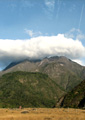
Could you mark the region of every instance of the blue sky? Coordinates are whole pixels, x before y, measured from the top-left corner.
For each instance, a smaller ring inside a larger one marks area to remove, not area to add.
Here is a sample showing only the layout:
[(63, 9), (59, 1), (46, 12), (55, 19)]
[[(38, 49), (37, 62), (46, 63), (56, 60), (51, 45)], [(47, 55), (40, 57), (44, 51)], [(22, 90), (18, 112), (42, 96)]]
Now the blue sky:
[[(67, 39), (72, 38), (72, 40), (75, 42), (77, 38), (81, 43), (78, 44), (82, 44), (83, 49), (85, 45), (85, 0), (0, 0), (0, 43), (3, 47), (4, 48), (0, 49), (0, 63), (1, 69), (11, 62), (11, 61), (16, 60), (16, 56), (11, 58), (10, 52), (8, 55), (8, 49), (5, 49), (7, 46), (10, 47), (10, 51), (14, 51), (13, 50), (9, 45), (9, 39), (11, 41), (23, 40), (22, 41), (29, 39), (27, 40), (30, 41), (34, 39), (32, 38), (37, 38), (37, 37), (40, 39), (38, 43), (37, 44), (40, 42), (41, 38), (39, 38), (39, 36), (41, 36), (46, 39), (46, 37), (58, 36), (60, 34), (61, 36), (64, 35), (64, 37), (69, 38)], [(76, 59), (76, 60), (81, 62), (81, 64), (85, 64), (84, 60), (85, 56), (83, 55), (78, 57), (74, 57), (74, 58), (68, 55), (65, 57), (69, 57), (74, 60)], [(4, 41), (5, 47), (2, 44), (2, 40)], [(61, 54), (58, 53), (58, 55), (64, 55), (64, 54), (59, 53)], [(57, 55), (57, 49), (56, 54), (52, 54), (54, 55)], [(25, 57), (29, 57), (29, 54), (28, 56), (26, 55)], [(48, 56), (47, 52), (45, 55), (45, 57), (47, 53), (47, 57)], [(5, 61), (6, 58), (8, 62)], [(17, 41), (16, 44), (18, 44)], [(10, 45), (14, 45), (12, 44), (10, 44)], [(62, 43), (61, 46), (62, 48)], [(81, 50), (80, 53), (82, 52)], [(8, 39), (8, 43), (7, 41)], [(76, 45), (78, 47), (77, 44)], [(2, 54), (3, 52), (3, 56)]]

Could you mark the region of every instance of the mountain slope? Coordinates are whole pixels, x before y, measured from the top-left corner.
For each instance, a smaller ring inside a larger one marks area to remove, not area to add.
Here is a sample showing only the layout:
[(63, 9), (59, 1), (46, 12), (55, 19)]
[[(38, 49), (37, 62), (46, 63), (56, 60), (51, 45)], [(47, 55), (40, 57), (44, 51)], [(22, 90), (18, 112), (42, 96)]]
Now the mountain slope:
[(85, 107), (85, 80), (83, 81), (78, 85), (70, 92), (66, 94), (63, 98), (61, 103), (61, 107), (70, 107), (77, 108), (81, 108)]
[(48, 77), (48, 75), (40, 73), (23, 72), (17, 71), (19, 72), (8, 73), (4, 75), (1, 77), (0, 78), (0, 107), (19, 107), (20, 105), (24, 107), (53, 107), (57, 99), (59, 99), (59, 97), (65, 93), (63, 89), (56, 84), (53, 80)]
[(4, 71), (2, 71), (1, 75), (5, 74), (9, 72), (21, 71), (34, 72), (39, 72), (44, 73), (46, 74), (58, 84), (62, 87), (67, 91), (71, 90), (73, 88), (77, 85), (84, 79), (85, 73), (85, 67), (82, 66), (78, 64), (63, 56), (60, 57), (56, 56), (55, 57), (45, 58), (44, 59), (40, 61), (41, 60), (36, 61), (26, 60), (22, 61), (17, 64), (14, 65), (12, 62)]

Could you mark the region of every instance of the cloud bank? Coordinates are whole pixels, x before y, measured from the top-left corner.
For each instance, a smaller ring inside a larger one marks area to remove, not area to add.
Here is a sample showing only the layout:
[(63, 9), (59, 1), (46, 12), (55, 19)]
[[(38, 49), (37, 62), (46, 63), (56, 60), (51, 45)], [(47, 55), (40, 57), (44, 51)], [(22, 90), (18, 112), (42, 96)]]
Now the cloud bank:
[(77, 59), (81, 58), (85, 56), (85, 48), (79, 40), (74, 40), (71, 38), (67, 38), (63, 35), (65, 34), (59, 34), (56, 36), (42, 36), (29, 39), (25, 40), (14, 40), (4, 39), (6, 40), (0, 39), (0, 67), (1, 67), (5, 66), (11, 62), (18, 60), (27, 59), (25, 58), (36, 59), (41, 59), (45, 57), (54, 56), (65, 56), (71, 59)]

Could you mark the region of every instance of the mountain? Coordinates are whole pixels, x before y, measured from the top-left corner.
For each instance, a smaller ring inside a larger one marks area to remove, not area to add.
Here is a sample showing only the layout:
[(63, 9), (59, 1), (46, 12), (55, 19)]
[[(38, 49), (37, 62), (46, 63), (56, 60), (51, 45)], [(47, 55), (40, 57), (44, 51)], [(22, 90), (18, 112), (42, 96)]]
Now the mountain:
[(85, 80), (83, 81), (78, 85), (70, 92), (68, 92), (65, 96), (61, 97), (61, 98), (57, 104), (56, 107), (60, 107), (58, 106), (65, 107), (77, 108), (81, 108), (85, 107)]
[(26, 60), (16, 61), (11, 63), (2, 71), (4, 71), (20, 63), (26, 62), (27, 61), (36, 63), (34, 62), (37, 62), (42, 61), (38, 59), (39, 60), (34, 60), (24, 59)]
[(8, 107), (15, 108), (20, 106), (25, 107), (53, 107), (56, 102), (60, 97), (61, 96), (65, 93), (65, 91), (51, 79), (50, 79), (48, 75), (40, 73), (36, 72), (38, 73), (26, 72), (18, 71), (16, 72), (8, 73), (3, 75), (3, 76), (0, 77), (0, 107)]
[(18, 71), (36, 72), (44, 73), (48, 75), (51, 79), (53, 79), (55, 83), (59, 85), (64, 89), (67, 91), (71, 90), (73, 88), (77, 85), (84, 79), (85, 73), (85, 67), (82, 66), (78, 64), (63, 56), (57, 57), (59, 56), (54, 56), (56, 57), (45, 58), (41, 60), (27, 60), (27, 59), (22, 61), (16, 62), (11, 63), (11, 64), (4, 69), (0, 74), (2, 75), (8, 73)]

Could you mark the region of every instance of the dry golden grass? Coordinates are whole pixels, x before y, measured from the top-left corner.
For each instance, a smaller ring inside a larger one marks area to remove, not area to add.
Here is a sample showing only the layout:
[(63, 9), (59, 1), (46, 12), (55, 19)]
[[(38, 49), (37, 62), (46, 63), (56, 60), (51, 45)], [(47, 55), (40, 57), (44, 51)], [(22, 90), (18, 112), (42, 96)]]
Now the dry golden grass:
[(20, 109), (22, 110), (18, 109), (0, 109), (0, 120), (85, 120), (85, 110), (76, 109), (72, 109), (56, 108), (52, 109), (48, 108), (50, 109), (44, 108), (33, 108), (35, 109), (31, 108), (26, 108), (28, 109)]

